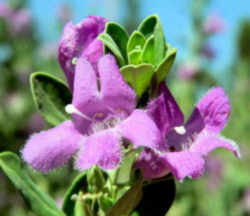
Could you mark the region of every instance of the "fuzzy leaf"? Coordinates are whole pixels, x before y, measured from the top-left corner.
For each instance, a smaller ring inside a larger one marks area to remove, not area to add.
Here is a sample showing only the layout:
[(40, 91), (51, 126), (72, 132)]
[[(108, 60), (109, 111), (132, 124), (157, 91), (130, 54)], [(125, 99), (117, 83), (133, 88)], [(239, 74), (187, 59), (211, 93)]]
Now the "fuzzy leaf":
[(21, 166), (21, 162), (19, 158), (16, 154), (9, 152), (2, 152), (4, 153), (0, 153), (0, 166), (5, 173), (9, 178), (18, 190), (20, 190), (22, 194), (32, 210), (38, 215), (41, 216), (65, 216), (63, 212), (59, 210), (57, 206), (51, 198), (45, 193), (40, 190), (32, 181), (25, 171)]
[(128, 63), (130, 64), (137, 65), (141, 63), (141, 61), (142, 51), (138, 49), (138, 50), (136, 49), (132, 51), (128, 54)]
[[(89, 204), (85, 201), (87, 200), (78, 199), (75, 201), (74, 212), (74, 216), (94, 216), (93, 213), (92, 214)], [(84, 194), (80, 191), (78, 194), (79, 197), (82, 197), (83, 195)]]
[(106, 33), (103, 33), (99, 35), (98, 38), (100, 40), (104, 43), (105, 47), (105, 53), (110, 53), (110, 52), (115, 56), (118, 63), (120, 67), (124, 65), (125, 65), (126, 62), (125, 61), (124, 57), (123, 57), (121, 52), (119, 48), (115, 42), (110, 35)]
[(109, 209), (111, 208), (113, 204), (113, 200), (112, 199), (105, 195), (101, 196), (98, 200), (98, 202), (101, 210), (106, 213), (108, 210)]
[(165, 49), (165, 39), (164, 32), (162, 26), (162, 25), (158, 16), (157, 17), (157, 23), (154, 29), (155, 43), (155, 63), (157, 66), (161, 62), (165, 55), (166, 50)]
[(154, 35), (155, 42), (154, 51), (155, 55), (154, 56), (154, 61), (157, 66), (160, 63), (164, 57), (165, 53), (165, 40), (164, 33), (159, 17), (156, 15), (151, 15), (143, 20), (141, 24), (139, 25), (138, 30), (147, 38), (148, 38), (152, 35)]
[(154, 34), (154, 30), (158, 20), (158, 16), (156, 15), (152, 15), (147, 17), (146, 17), (141, 23), (138, 28), (139, 31), (147, 38)]
[(137, 158), (139, 154), (142, 150), (140, 147), (139, 149), (132, 151), (129, 152), (124, 156), (123, 161), (117, 172), (116, 183), (119, 185), (124, 185), (129, 183), (131, 176), (131, 171), (133, 167), (133, 165)]
[(31, 75), (30, 80), (31, 90), (34, 101), (37, 107), (41, 114), (49, 124), (55, 126), (66, 120), (72, 118), (65, 111), (65, 106), (71, 103), (72, 97), (70, 92), (65, 83), (58, 79), (52, 75), (42, 72), (36, 72)]
[(127, 48), (127, 53), (128, 53), (134, 50), (135, 49), (137, 49), (142, 50), (144, 46), (145, 42), (146, 41), (144, 36), (141, 32), (137, 31), (134, 31), (130, 37), (128, 41)]
[(153, 35), (149, 37), (146, 42), (144, 48), (142, 52), (142, 59), (143, 63), (149, 63), (154, 65), (155, 63), (155, 54), (156, 54), (154, 50), (155, 46), (155, 39)]
[(126, 81), (135, 91), (137, 95), (138, 99), (139, 99), (148, 87), (149, 87), (151, 79), (154, 73), (154, 69), (153, 65), (149, 64), (142, 64), (135, 66), (131, 65), (123, 66), (125, 67), (121, 68), (121, 72), (123, 76)]
[[(76, 199), (74, 209), (74, 214), (72, 215), (77, 216), (85, 216), (84, 207), (84, 205), (83, 200), (79, 200), (81, 199), (77, 200)], [(79, 192), (79, 196), (82, 196), (82, 194), (83, 193)]]
[(67, 216), (73, 216), (74, 214), (74, 209), (76, 201), (71, 199), (72, 195), (80, 193), (79, 192), (79, 191), (84, 189), (87, 190), (87, 179), (86, 172), (82, 172), (76, 177), (70, 187), (67, 191), (65, 195), (62, 208), (64, 212), (65, 212)]
[(156, 73), (157, 81), (158, 84), (165, 80), (174, 62), (176, 56), (177, 50), (178, 49), (173, 48), (169, 48), (167, 51), (166, 55), (162, 61), (158, 66), (155, 73)]
[(116, 44), (120, 51), (125, 61), (127, 60), (127, 48), (128, 38), (129, 38), (128, 34), (124, 28), (118, 24), (114, 22), (109, 22), (106, 24), (105, 31), (106, 33), (111, 36), (111, 37)]
[(87, 176), (87, 181), (90, 187), (91, 187), (91, 191), (93, 190), (94, 192), (98, 192), (102, 191), (104, 186), (106, 182), (103, 174), (104, 174), (102, 170), (97, 166), (94, 166), (88, 171)]
[(130, 189), (113, 205), (109, 211), (108, 210), (107, 216), (128, 216), (131, 211), (135, 208), (141, 199), (142, 197), (142, 189), (143, 179), (141, 178), (133, 185), (132, 185)]
[[(166, 180), (160, 180), (147, 185), (143, 187), (143, 197), (140, 202), (138, 206), (136, 207), (135, 212), (139, 213), (139, 215), (148, 216), (156, 215), (159, 216), (165, 216), (167, 212), (171, 206), (175, 198), (176, 188), (174, 179)], [(160, 194), (161, 196), (158, 195)]]

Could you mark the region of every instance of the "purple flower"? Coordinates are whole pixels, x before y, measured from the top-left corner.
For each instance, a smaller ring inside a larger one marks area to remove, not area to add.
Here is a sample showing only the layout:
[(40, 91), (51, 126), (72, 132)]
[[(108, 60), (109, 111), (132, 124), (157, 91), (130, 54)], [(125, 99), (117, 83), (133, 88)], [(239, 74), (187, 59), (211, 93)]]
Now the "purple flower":
[(99, 59), (103, 54), (103, 43), (96, 38), (100, 33), (104, 31), (105, 25), (107, 20), (104, 18), (96, 16), (89, 16), (81, 22), (74, 26), (70, 21), (65, 27), (59, 45), (59, 52), (58, 59), (59, 57), (59, 62), (67, 78), (70, 89), (73, 91), (73, 87), (75, 66), (72, 62), (73, 58), (78, 58), (83, 55), (87, 60), (95, 66)]
[(7, 4), (3, 3), (0, 2), (0, 17), (3, 17), (6, 21), (8, 23), (11, 34), (16, 35), (22, 34), (27, 32), (30, 29), (31, 25), (31, 16), (30, 12), (26, 9), (22, 9), (14, 10)]
[(177, 73), (180, 79), (185, 80), (190, 80), (197, 74), (199, 70), (198, 65), (193, 62), (188, 62), (181, 64), (177, 69)]
[(26, 33), (30, 30), (31, 26), (31, 15), (29, 10), (25, 9), (20, 9), (16, 11), (13, 11), (12, 14), (9, 20), (11, 31), (12, 34), (17, 35), (21, 34)]
[(219, 136), (219, 132), (222, 130), (226, 123), (230, 112), (230, 108), (229, 101), (222, 88), (215, 88), (209, 91), (198, 103), (188, 121), (184, 125), (184, 118), (181, 111), (170, 92), (164, 84), (161, 84), (160, 89), (160, 96), (152, 101), (148, 106), (148, 113), (154, 120), (161, 132), (165, 145), (164, 151), (145, 149), (142, 153), (135, 167), (142, 169), (145, 178), (154, 178), (163, 176), (170, 171), (178, 180), (182, 180), (186, 177), (197, 178), (202, 175), (204, 168), (204, 157), (212, 150), (219, 147), (225, 148), (233, 152), (236, 156), (240, 156), (238, 146), (232, 141)]
[(215, 51), (213, 47), (209, 44), (206, 44), (202, 46), (200, 51), (202, 55), (203, 54), (207, 59), (213, 59), (215, 56)]
[(7, 18), (5, 19), (9, 18), (12, 12), (12, 10), (8, 4), (1, 2), (0, 3), (0, 17)]
[(204, 33), (209, 34), (214, 34), (223, 32), (225, 28), (225, 24), (223, 19), (219, 16), (214, 14), (213, 15), (209, 15), (205, 21), (203, 25), (203, 29)]
[(113, 169), (118, 166), (122, 158), (123, 140), (130, 141), (135, 149), (140, 146), (145, 146), (159, 149), (160, 132), (151, 118), (143, 110), (135, 109), (136, 103), (136, 95), (124, 80), (121, 74), (113, 56), (109, 55), (105, 55), (99, 61), (96, 69), (84, 58), (80, 58), (77, 62), (75, 73), (73, 99), (72, 103), (66, 107), (66, 111), (72, 114), (73, 120), (69, 120), (62, 123), (55, 128), (32, 135), (25, 146), (22, 152), (24, 160), (30, 164), (34, 169), (46, 172), (60, 166), (77, 153), (76, 167), (82, 170), (87, 169), (96, 164), (105, 169)]

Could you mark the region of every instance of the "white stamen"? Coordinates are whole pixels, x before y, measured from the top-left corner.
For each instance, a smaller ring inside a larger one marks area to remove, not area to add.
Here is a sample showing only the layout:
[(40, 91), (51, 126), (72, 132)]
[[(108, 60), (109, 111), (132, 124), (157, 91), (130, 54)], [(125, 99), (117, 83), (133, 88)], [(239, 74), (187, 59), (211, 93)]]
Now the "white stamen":
[(68, 104), (67, 106), (66, 104), (65, 110), (67, 113), (72, 114), (76, 114), (90, 121), (91, 121), (93, 120), (82, 113), (72, 104)]
[(174, 129), (176, 132), (177, 133), (182, 135), (186, 133), (186, 130), (184, 126), (178, 126), (180, 127), (175, 127)]

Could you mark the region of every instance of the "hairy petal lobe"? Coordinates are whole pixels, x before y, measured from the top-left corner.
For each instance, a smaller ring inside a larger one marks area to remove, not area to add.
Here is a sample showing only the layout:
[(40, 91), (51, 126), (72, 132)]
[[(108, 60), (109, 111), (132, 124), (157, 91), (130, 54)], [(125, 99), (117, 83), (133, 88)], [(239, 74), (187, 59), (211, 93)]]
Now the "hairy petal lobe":
[(109, 169), (113, 169), (117, 167), (121, 159), (121, 153), (120, 138), (114, 131), (110, 130), (106, 130), (98, 133), (96, 133), (86, 138), (85, 142), (80, 152), (79, 153), (76, 163), (76, 167), (81, 170), (85, 170), (90, 168), (94, 165), (98, 165), (102, 168), (107, 170)]
[(26, 162), (30, 164), (33, 168), (39, 171), (47, 172), (60, 166), (67, 162), (74, 154), (78, 151), (80, 142), (82, 137), (74, 127), (72, 121), (66, 121), (54, 128), (32, 135), (27, 142), (24, 147), (22, 151), (22, 156)]

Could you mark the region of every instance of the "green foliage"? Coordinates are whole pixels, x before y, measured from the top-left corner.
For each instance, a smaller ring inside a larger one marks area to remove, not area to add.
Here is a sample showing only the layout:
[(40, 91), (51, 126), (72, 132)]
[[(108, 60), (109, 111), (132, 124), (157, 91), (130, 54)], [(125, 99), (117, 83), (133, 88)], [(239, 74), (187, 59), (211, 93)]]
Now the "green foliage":
[[(74, 214), (74, 210), (76, 203), (76, 200), (72, 200), (72, 197), (74, 194), (78, 194), (80, 190), (87, 190), (87, 177), (86, 172), (82, 172), (75, 178), (71, 185), (68, 189), (65, 195), (62, 208), (64, 212), (65, 212), (67, 216), (73, 216)], [(80, 205), (81, 204), (76, 204), (78, 205)]]
[(55, 77), (46, 73), (40, 72), (36, 72), (31, 75), (30, 82), (32, 94), (34, 100), (37, 107), (41, 114), (45, 119), (48, 123), (54, 126), (70, 118), (70, 117), (65, 111), (65, 106), (71, 103), (72, 99), (71, 93), (67, 87), (62, 81)]
[(110, 35), (106, 33), (103, 33), (99, 35), (98, 38), (100, 40), (104, 43), (105, 47), (105, 52), (107, 53), (111, 52), (116, 58), (117, 62), (118, 63), (120, 67), (126, 64), (126, 62), (119, 48), (113, 39)]
[(153, 65), (155, 64), (155, 54), (157, 55), (154, 51), (155, 43), (155, 39), (154, 35), (151, 35), (146, 41), (145, 45), (142, 52), (142, 61), (146, 63), (149, 63)]
[(74, 209), (74, 216), (94, 216), (93, 213), (92, 213), (90, 208), (86, 201), (87, 200), (82, 200), (81, 197), (83, 196), (83, 192), (80, 191), (78, 194), (78, 198), (76, 198)]
[(112, 207), (113, 203), (114, 203), (112, 199), (106, 195), (103, 196), (102, 195), (98, 201), (101, 211), (102, 212), (103, 212), (105, 216), (106, 216), (105, 213), (109, 211), (108, 210)]
[(93, 192), (101, 192), (103, 189), (106, 181), (102, 171), (98, 166), (94, 166), (88, 171), (87, 176), (87, 181), (89, 185), (89, 190)]
[(110, 209), (107, 214), (107, 216), (118, 216), (116, 215), (123, 216), (128, 216), (131, 211), (135, 208), (141, 199), (142, 197), (142, 189), (143, 179), (141, 178), (133, 185), (132, 185), (130, 189), (113, 205)]
[(172, 49), (169, 45), (166, 51), (166, 54), (164, 58), (160, 64), (158, 66), (155, 73), (157, 78), (157, 82), (158, 84), (165, 80), (174, 62), (176, 55), (177, 49), (173, 48)]
[[(160, 21), (158, 15), (152, 15), (143, 20), (139, 27), (129, 37), (127, 33), (119, 24), (112, 22), (106, 23), (105, 33), (99, 35), (99, 39), (103, 41), (105, 49), (105, 53), (112, 53), (116, 58), (118, 63), (121, 68), (121, 71), (125, 79), (137, 93), (138, 99), (142, 96), (146, 89), (155, 88), (155, 84), (158, 84), (165, 79), (175, 59), (176, 53), (176, 49), (170, 48), (170, 45), (165, 46), (165, 39), (163, 29)], [(156, 83), (151, 83), (154, 72), (156, 79)]]
[(148, 87), (151, 81), (152, 77), (154, 73), (154, 69), (153, 65), (149, 64), (141, 64), (136, 66), (130, 65), (128, 65), (121, 68), (121, 72), (124, 78), (130, 85), (135, 91), (137, 95), (138, 99), (139, 99)]
[(148, 38), (153, 35), (154, 37), (154, 45), (155, 43), (154, 49), (154, 53), (155, 53), (154, 57), (154, 61), (157, 66), (162, 60), (165, 55), (165, 39), (163, 30), (159, 17), (156, 15), (152, 15), (143, 20), (138, 29), (146, 38)]
[(19, 189), (23, 195), (29, 206), (37, 215), (42, 216), (65, 216), (63, 212), (60, 211), (54, 202), (48, 195), (43, 192), (34, 184), (25, 171), (21, 166), (21, 162), (17, 155), (13, 153), (9, 152), (2, 152), (4, 153), (0, 153), (0, 166), (5, 173), (10, 179), (17, 189)]
[(142, 55), (142, 51), (138, 49), (136, 49), (134, 50), (129, 53), (128, 54), (128, 63), (133, 65), (137, 65), (141, 63), (142, 61), (142, 57), (141, 59)]
[(132, 175), (133, 170), (133, 166), (134, 162), (138, 159), (138, 155), (141, 153), (142, 149), (136, 149), (138, 150), (131, 151), (125, 154), (121, 165), (118, 169), (116, 175), (116, 184), (121, 185), (125, 185), (130, 183)]
[(159, 179), (154, 181), (149, 184), (145, 185), (143, 188), (143, 196), (141, 200), (135, 210), (141, 216), (150, 216), (154, 215), (161, 216), (165, 216), (172, 204), (175, 198), (176, 190), (175, 183), (174, 179), (170, 176), (169, 176), (165, 179)]
[(143, 46), (144, 48), (145, 41), (146, 41), (144, 36), (141, 32), (137, 31), (134, 31), (129, 38), (127, 46), (127, 53), (129, 53), (134, 50), (137, 49), (142, 50)]
[(249, 48), (250, 38), (250, 20), (243, 20), (245, 21), (241, 23), (241, 26), (238, 38), (238, 53), (241, 58), (247, 60), (249, 63), (250, 59), (250, 52)]
[[(84, 209), (84, 204), (82, 200), (80, 199), (75, 201), (75, 205), (73, 206), (72, 207), (72, 208), (74, 211), (73, 215), (76, 216), (86, 216)], [(82, 194), (80, 191), (79, 196), (79, 197), (83, 195)]]
[(128, 38), (129, 38), (128, 34), (124, 28), (118, 24), (114, 22), (109, 22), (106, 24), (105, 31), (106, 33), (111, 36), (115, 43), (119, 49), (125, 61), (126, 63), (127, 61), (127, 48)]

